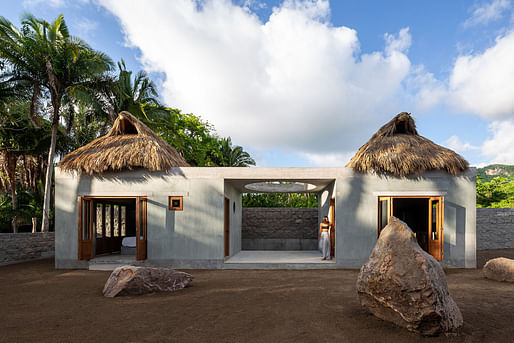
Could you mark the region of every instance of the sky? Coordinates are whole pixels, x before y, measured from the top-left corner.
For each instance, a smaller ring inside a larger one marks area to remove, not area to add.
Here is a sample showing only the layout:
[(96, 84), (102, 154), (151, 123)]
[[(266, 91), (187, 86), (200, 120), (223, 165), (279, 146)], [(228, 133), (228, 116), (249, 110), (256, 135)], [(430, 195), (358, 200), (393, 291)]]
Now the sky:
[(220, 136), (230, 136), (234, 144), (243, 146), (261, 167), (344, 166), (358, 149), (384, 124), (399, 112), (410, 112), (414, 118), (420, 134), (459, 153), (473, 165), (479, 167), (493, 163), (514, 164), (514, 0), (349, 1), (299, 0), (295, 1), (221, 0), (216, 1), (168, 0), (0, 0), (0, 14), (20, 27), (20, 17), (25, 11), (48, 21), (63, 13), (72, 35), (85, 39), (93, 48), (108, 54), (115, 62), (123, 58), (131, 71), (146, 70), (158, 85), (162, 101), (168, 106), (199, 116), (213, 125)]

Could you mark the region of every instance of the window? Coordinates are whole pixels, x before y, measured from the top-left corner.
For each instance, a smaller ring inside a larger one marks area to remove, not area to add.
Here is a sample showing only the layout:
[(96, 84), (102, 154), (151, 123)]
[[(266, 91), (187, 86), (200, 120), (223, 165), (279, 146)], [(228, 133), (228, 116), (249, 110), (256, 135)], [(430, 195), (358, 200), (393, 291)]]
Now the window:
[(170, 196), (169, 199), (169, 210), (182, 211), (183, 209), (183, 197), (181, 196)]

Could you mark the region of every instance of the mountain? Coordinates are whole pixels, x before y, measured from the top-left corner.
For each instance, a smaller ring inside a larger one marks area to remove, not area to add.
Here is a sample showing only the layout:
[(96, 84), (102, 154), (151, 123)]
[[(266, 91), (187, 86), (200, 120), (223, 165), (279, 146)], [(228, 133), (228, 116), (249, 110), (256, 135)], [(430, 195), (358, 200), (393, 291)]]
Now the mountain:
[(508, 179), (514, 180), (514, 165), (492, 164), (481, 168), (477, 168), (477, 175), (484, 181), (482, 182), (487, 182), (498, 176), (504, 177)]

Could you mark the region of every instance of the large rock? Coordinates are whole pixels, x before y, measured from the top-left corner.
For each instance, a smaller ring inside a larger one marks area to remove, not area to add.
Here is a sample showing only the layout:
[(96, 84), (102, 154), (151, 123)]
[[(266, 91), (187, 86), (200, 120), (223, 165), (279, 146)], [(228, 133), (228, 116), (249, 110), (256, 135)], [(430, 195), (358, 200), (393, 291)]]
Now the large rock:
[(485, 277), (499, 281), (514, 282), (514, 260), (501, 257), (502, 258), (497, 258), (487, 261), (483, 268), (483, 272)]
[(122, 266), (115, 269), (111, 274), (104, 287), (103, 292), (104, 296), (109, 297), (114, 297), (118, 295), (137, 295), (154, 292), (165, 291), (173, 291), (184, 288), (193, 280), (193, 276), (189, 274), (171, 269), (163, 268), (137, 267), (135, 266)]
[(390, 223), (383, 230), (366, 264), (362, 266), (357, 282), (357, 288), (361, 304), (376, 316), (384, 320), (390, 321), (411, 331), (420, 333), (424, 335), (436, 335), (440, 333), (453, 331), (462, 326), (463, 320), (460, 310), (449, 294), (444, 272), (439, 263), (419, 246), (413, 233), (405, 222), (391, 216)]

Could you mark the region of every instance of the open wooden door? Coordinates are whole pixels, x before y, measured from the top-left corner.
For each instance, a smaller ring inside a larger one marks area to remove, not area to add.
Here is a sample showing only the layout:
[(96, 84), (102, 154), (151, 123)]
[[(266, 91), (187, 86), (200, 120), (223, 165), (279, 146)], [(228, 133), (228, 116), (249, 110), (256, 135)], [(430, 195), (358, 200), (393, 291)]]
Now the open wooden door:
[(330, 221), (332, 225), (330, 232), (330, 240), (331, 252), (330, 252), (332, 259), (335, 255), (335, 198), (332, 198), (330, 204)]
[(393, 206), (392, 197), (379, 197), (378, 200), (378, 236), (379, 236), (382, 229), (389, 224), (389, 219), (393, 212)]
[(136, 260), (143, 260), (147, 258), (147, 201), (146, 197), (137, 197), (136, 200)]
[(230, 255), (230, 249), (229, 251), (230, 245), (230, 200), (229, 198), (225, 198), (224, 207), (224, 256), (226, 257)]
[(444, 212), (444, 197), (431, 197), (429, 200), (429, 233), (428, 252), (435, 258), (439, 261), (443, 259), (443, 234)]
[(85, 197), (79, 197), (78, 202), (78, 260), (88, 260), (93, 258), (93, 200), (89, 198)]

